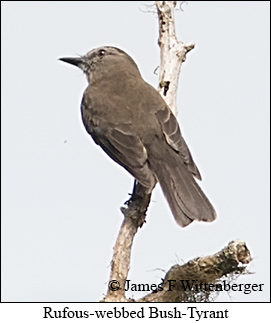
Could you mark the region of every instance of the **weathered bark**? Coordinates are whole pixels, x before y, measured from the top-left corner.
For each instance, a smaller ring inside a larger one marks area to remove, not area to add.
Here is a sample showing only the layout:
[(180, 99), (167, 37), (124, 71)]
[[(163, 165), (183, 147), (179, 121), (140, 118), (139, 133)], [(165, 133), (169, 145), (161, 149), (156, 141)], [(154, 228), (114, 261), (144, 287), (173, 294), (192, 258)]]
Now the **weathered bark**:
[[(195, 259), (190, 261), (183, 265), (179, 265), (177, 264), (171, 267), (164, 278), (161, 291), (154, 292), (136, 301), (139, 302), (200, 302), (210, 300), (213, 293), (214, 285), (221, 285), (221, 278), (229, 274), (238, 275), (244, 273), (246, 266), (239, 264), (248, 264), (252, 259), (249, 251), (244, 241), (235, 240), (231, 242), (222, 250), (214, 255)], [(191, 286), (194, 285), (191, 291), (188, 287), (187, 289), (187, 280)], [(201, 285), (201, 289), (197, 288)]]
[(176, 36), (175, 26), (174, 11), (178, 1), (156, 1), (156, 4), (159, 21), (159, 38), (158, 42), (160, 49), (159, 85), (158, 91), (171, 109), (175, 116), (177, 115), (177, 94), (179, 77), (182, 63), (186, 60), (186, 54), (196, 46), (193, 42), (185, 43), (178, 40)]
[(125, 203), (129, 206), (126, 208), (122, 207), (121, 210), (124, 215), (124, 219), (120, 229), (119, 234), (114, 249), (113, 257), (111, 263), (111, 271), (107, 294), (103, 301), (110, 302), (122, 302), (126, 301), (124, 288), (130, 267), (130, 259), (133, 240), (138, 229), (140, 227), (144, 224), (147, 209), (150, 202), (151, 194), (147, 194), (145, 188), (135, 181), (134, 187), (131, 199)]

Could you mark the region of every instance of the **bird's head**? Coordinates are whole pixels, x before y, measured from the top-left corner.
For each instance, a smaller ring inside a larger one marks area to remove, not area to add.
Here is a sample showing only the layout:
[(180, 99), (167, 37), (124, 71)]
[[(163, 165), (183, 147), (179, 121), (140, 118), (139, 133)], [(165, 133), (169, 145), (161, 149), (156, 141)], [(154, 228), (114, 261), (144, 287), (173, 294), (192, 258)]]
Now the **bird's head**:
[(85, 73), (89, 82), (90, 83), (107, 75), (113, 76), (114, 73), (128, 72), (131, 74), (135, 73), (137, 76), (139, 73), (137, 66), (133, 60), (127, 53), (120, 49), (115, 47), (105, 46), (90, 50), (86, 55), (77, 57), (68, 57), (60, 58), (60, 60), (78, 67)]

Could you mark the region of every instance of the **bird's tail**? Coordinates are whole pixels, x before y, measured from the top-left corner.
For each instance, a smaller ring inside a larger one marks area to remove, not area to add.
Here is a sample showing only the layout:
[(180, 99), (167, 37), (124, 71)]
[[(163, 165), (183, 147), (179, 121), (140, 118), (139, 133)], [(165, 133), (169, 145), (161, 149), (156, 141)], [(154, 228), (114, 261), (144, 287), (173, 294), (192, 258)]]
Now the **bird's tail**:
[(176, 221), (180, 226), (184, 227), (191, 223), (193, 220), (211, 222), (216, 218), (216, 213), (212, 205), (197, 183), (193, 176), (184, 163), (180, 163), (178, 158), (178, 167), (156, 160), (153, 165), (156, 175)]

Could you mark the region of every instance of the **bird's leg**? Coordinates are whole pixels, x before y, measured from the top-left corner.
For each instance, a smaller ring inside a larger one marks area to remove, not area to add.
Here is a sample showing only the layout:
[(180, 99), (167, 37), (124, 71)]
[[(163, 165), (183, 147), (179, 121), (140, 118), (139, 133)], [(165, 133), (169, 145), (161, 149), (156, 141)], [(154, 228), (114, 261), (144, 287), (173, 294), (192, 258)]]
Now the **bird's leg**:
[(129, 217), (132, 220), (136, 222), (138, 227), (140, 227), (144, 224), (146, 215), (146, 212), (150, 202), (151, 194), (149, 191), (149, 189), (143, 186), (138, 182), (135, 180), (134, 182), (133, 191), (129, 200), (124, 203), (127, 205), (127, 208), (122, 207), (121, 210), (125, 217)]
[(136, 191), (136, 187), (137, 183), (138, 183), (136, 179), (135, 178), (133, 186), (133, 190), (132, 193), (127, 194), (130, 195), (130, 198), (126, 201), (123, 203), (129, 207), (129, 205), (132, 201), (134, 198), (135, 193)]

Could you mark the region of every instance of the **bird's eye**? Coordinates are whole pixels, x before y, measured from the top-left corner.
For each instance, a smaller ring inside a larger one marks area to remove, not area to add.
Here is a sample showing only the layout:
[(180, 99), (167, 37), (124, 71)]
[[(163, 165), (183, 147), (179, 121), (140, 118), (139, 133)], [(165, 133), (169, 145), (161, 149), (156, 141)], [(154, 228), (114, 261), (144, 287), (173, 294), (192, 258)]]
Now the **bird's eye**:
[(100, 49), (102, 50), (99, 50), (99, 55), (101, 56), (105, 55), (105, 51), (106, 52), (104, 49)]

